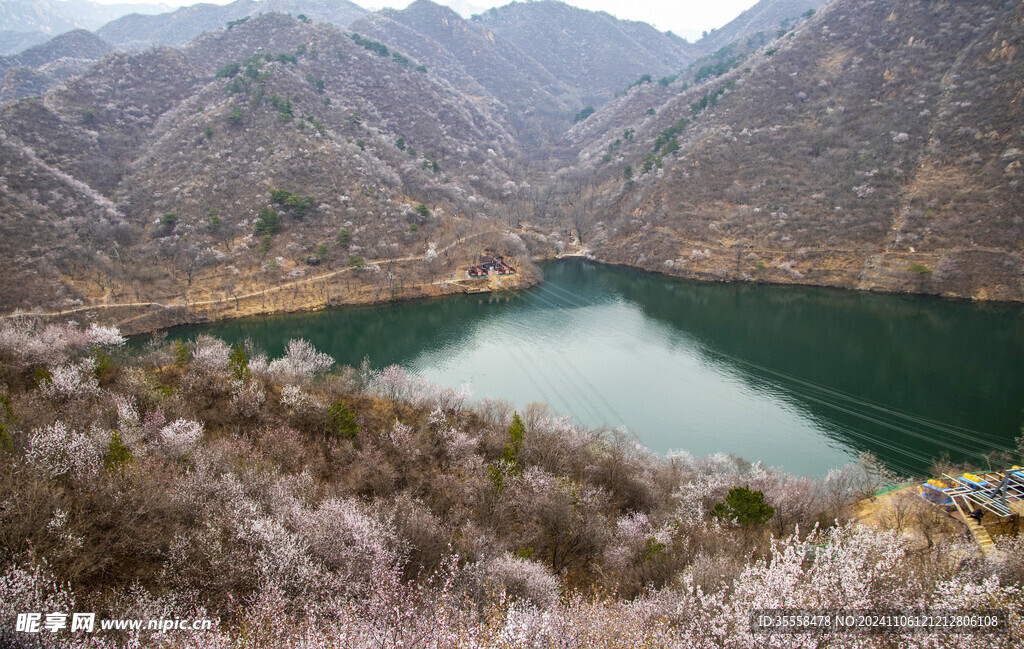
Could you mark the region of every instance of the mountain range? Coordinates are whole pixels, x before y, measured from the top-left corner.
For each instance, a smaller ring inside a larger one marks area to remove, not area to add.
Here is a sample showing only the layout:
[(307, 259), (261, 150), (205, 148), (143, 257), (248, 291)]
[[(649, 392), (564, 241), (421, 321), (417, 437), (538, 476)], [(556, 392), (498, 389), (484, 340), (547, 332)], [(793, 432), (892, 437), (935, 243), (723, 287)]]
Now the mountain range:
[(204, 32), (219, 29), (227, 23), (263, 13), (279, 12), (305, 16), (312, 20), (330, 23), (343, 28), (368, 11), (346, 0), (236, 0), (228, 4), (218, 5), (203, 3), (182, 7), (172, 12), (156, 15), (128, 14), (111, 21), (97, 30), (97, 35), (120, 48), (131, 50), (163, 45), (178, 46), (184, 45)]
[(56, 35), (77, 29), (94, 30), (119, 17), (130, 13), (145, 14), (167, 13), (171, 8), (166, 4), (130, 3), (101, 4), (87, 0), (4, 0), (0, 5), (0, 55), (12, 54), (41, 43)]
[(448, 286), (450, 274), (485, 246), (524, 258), (543, 257), (577, 246), (598, 259), (692, 278), (810, 284), (988, 299), (1023, 300), (1022, 224), (1021, 5), (1005, 0), (978, 7), (921, 0), (835, 0), (829, 3), (765, 0), (695, 44), (644, 25), (550, 1), (515, 3), (465, 19), (446, 7), (418, 0), (405, 9), (369, 13), (350, 3), (238, 0), (228, 6), (198, 5), (155, 16), (130, 15), (1, 60), (6, 104), (0, 107), (1, 273), (16, 279), (0, 301), (3, 310), (80, 308), (101, 302), (126, 305), (96, 315), (140, 330), (188, 320), (420, 294)]

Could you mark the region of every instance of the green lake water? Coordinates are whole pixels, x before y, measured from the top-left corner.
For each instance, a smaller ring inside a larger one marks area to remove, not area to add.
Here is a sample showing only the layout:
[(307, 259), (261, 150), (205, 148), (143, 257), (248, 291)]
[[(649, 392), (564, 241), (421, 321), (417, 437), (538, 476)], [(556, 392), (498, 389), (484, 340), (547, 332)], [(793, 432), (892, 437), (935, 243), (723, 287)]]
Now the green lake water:
[(206, 332), (232, 342), (248, 337), (273, 357), (281, 354), (288, 339), (304, 338), (342, 363), (357, 366), (366, 355), (376, 369), (397, 363), (439, 384), (455, 387), (469, 384), (474, 399), (490, 396), (505, 398), (521, 406), (539, 400), (589, 426), (625, 427), (656, 453), (682, 448), (696, 455), (727, 452), (804, 475), (821, 475), (870, 449), (898, 472), (921, 475), (937, 457), (983, 462), (983, 453), (1013, 448), (1024, 421), (1024, 307), (798, 287), (695, 283), (573, 259), (546, 265), (544, 284), (518, 293), (458, 297), (250, 319), (172, 329), (170, 337), (187, 338)]

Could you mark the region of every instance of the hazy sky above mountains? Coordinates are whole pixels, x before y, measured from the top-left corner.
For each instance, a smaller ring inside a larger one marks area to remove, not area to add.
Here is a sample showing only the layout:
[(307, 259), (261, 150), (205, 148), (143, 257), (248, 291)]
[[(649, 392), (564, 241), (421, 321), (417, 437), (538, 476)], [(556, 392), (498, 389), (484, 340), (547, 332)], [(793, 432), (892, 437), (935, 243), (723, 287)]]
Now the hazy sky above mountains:
[[(670, 30), (692, 42), (699, 38), (702, 31), (720, 27), (754, 4), (758, 0), (719, 0), (713, 3), (702, 0), (633, 0), (629, 2), (618, 0), (573, 0), (568, 3), (584, 9), (607, 12), (621, 19), (645, 21), (663, 31)], [(465, 17), (492, 7), (507, 4), (509, 0), (434, 0), (441, 4), (448, 5)], [(369, 9), (377, 9), (384, 6), (402, 9), (408, 5), (410, 0), (354, 0), (356, 4)], [(188, 0), (130, 0), (135, 3), (166, 4), (178, 6), (196, 4)], [(126, 0), (95, 0), (105, 5)], [(216, 4), (226, 4), (232, 0), (204, 0)]]

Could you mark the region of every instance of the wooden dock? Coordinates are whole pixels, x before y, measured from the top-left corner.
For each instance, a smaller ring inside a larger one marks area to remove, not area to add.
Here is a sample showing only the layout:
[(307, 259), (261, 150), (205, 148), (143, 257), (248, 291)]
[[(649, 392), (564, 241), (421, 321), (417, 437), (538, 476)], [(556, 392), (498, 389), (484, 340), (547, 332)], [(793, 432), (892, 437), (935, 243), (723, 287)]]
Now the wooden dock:
[(941, 480), (930, 480), (922, 486), (921, 495), (934, 504), (934, 497), (925, 496), (925, 490), (941, 492), (955, 508), (955, 512), (947, 510), (956, 519), (964, 523), (983, 555), (987, 557), (998, 556), (999, 552), (987, 528), (969, 515), (973, 512), (981, 512), (981, 517), (987, 516), (996, 518), (1000, 526), (1010, 520), (1015, 529), (1024, 513), (1024, 469), (1015, 465), (1004, 472), (986, 471), (977, 474), (965, 473), (955, 476), (944, 473)]

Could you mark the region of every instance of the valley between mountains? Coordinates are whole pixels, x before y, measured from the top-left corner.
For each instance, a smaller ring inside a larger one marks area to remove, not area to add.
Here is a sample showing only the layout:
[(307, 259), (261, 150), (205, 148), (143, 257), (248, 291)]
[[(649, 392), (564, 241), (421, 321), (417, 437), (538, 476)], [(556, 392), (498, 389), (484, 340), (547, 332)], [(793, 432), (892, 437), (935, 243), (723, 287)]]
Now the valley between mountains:
[[(0, 61), (4, 74), (0, 122), (0, 270), (9, 280), (0, 298), (1, 312), (73, 313), (135, 333), (188, 322), (532, 284), (543, 277), (534, 261), (569, 253), (676, 276), (715, 281), (790, 283), (1004, 301), (1023, 300), (1024, 144), (1022, 45), (1024, 10), (1019, 2), (956, 3), (923, 1), (763, 2), (695, 44), (644, 25), (554, 2), (516, 3), (467, 19), (428, 0), (419, 0), (403, 10), (304, 12), (298, 4), (258, 14), (252, 6), (215, 27), (186, 12), (121, 18), (94, 32), (72, 32)], [(486, 250), (514, 260), (516, 276), (470, 280), (465, 269)], [(115, 26), (129, 18), (138, 24), (130, 41)]]

